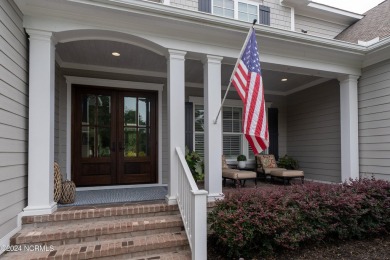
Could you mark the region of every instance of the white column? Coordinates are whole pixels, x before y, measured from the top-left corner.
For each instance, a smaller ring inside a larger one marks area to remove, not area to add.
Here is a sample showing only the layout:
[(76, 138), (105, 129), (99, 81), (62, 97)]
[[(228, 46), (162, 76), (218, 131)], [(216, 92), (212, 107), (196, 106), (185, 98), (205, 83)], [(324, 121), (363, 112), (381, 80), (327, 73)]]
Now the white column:
[(184, 154), (185, 151), (185, 69), (185, 56), (186, 52), (177, 50), (168, 50), (167, 76), (168, 78), (167, 96), (168, 102), (168, 131), (169, 153), (169, 180), (168, 193), (166, 198), (167, 204), (175, 204), (177, 203), (176, 199), (178, 191), (178, 166), (179, 161), (175, 149), (176, 147), (180, 147)]
[(50, 214), (57, 208), (57, 204), (53, 201), (54, 193), (54, 171), (53, 167), (54, 161), (54, 108), (55, 50), (52, 32), (33, 30), (28, 30), (30, 47), (29, 68), (29, 127), (28, 160), (28, 204), (24, 211), (24, 215), (31, 215)]
[(221, 198), (222, 194), (222, 165), (221, 161), (222, 153), (222, 138), (221, 115), (216, 122), (214, 122), (221, 104), (221, 63), (222, 57), (207, 55), (203, 61), (204, 67), (204, 151), (205, 173), (205, 188), (209, 193), (209, 201), (215, 200), (217, 198)]
[(341, 180), (342, 182), (350, 178), (354, 179), (359, 177), (359, 159), (358, 136), (358, 96), (357, 87), (358, 89), (357, 81), (360, 76), (351, 75), (347, 75), (339, 78), (340, 84), (340, 98), (341, 142)]

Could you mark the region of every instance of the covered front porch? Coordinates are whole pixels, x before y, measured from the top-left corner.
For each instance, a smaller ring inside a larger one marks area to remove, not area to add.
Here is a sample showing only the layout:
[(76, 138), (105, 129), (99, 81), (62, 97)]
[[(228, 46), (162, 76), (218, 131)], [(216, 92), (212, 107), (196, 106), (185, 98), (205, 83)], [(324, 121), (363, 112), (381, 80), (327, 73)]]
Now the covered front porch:
[[(136, 5), (133, 9), (121, 8), (114, 11), (106, 7), (85, 5), (78, 3), (66, 3), (63, 7), (64, 12), (56, 17), (41, 17), (35, 9), (25, 21), (25, 26), (30, 39), (30, 80), (28, 205), (24, 211), (25, 215), (47, 214), (56, 210), (56, 204), (53, 200), (53, 162), (58, 160), (67, 178), (73, 180), (78, 173), (74, 171), (76, 143), (72, 138), (77, 134), (72, 127), (73, 118), (81, 112), (74, 110), (74, 95), (79, 86), (92, 86), (101, 90), (152, 92), (156, 94), (155, 139), (148, 144), (156, 150), (153, 159), (155, 165), (154, 178), (136, 183), (131, 187), (168, 186), (168, 194), (166, 199), (169, 204), (175, 204), (179, 190), (179, 159), (176, 149), (184, 153), (186, 144), (203, 155), (205, 163), (205, 187), (209, 200), (222, 197), (221, 156), (226, 153), (232, 164), (237, 153), (245, 154), (251, 159), (253, 155), (239, 130), (242, 105), (235, 90), (230, 91), (221, 117), (214, 123), (224, 93), (236, 60), (248, 30), (249, 24), (196, 13), (194, 18), (184, 10), (175, 15), (183, 22), (177, 23), (165, 10), (143, 14)], [(351, 65), (355, 61), (361, 59), (361, 55), (353, 53), (356, 47), (319, 38), (256, 25), (265, 91), (265, 99), (275, 121), (270, 151), (279, 155), (289, 154), (299, 160), (307, 178), (332, 182), (340, 182), (351, 177), (358, 177), (357, 82), (361, 70)], [(118, 188), (128, 187), (129, 183), (113, 181), (107, 185)], [(120, 145), (118, 140), (114, 145), (110, 142), (104, 144), (111, 152)], [(123, 22), (119, 25), (110, 23), (112, 15)], [(117, 169), (121, 159), (114, 159), (110, 164)], [(77, 23), (70, 17), (76, 13), (80, 14)], [(167, 26), (156, 30), (155, 25), (161, 22)], [(113, 57), (111, 52), (120, 52), (120, 57)], [(213, 20), (209, 25), (203, 22), (205, 18)], [(150, 22), (151, 14), (156, 20)]]

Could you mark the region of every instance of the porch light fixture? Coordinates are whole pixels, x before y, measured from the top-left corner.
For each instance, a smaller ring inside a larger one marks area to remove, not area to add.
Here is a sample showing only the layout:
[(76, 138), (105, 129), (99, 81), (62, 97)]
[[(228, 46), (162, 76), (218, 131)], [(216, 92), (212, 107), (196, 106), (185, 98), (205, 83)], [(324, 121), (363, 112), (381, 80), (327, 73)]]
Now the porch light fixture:
[(283, 82), (287, 81), (287, 78), (284, 78), (280, 80)]
[(120, 55), (120, 53), (116, 52), (112, 52), (112, 55), (116, 57), (119, 57)]

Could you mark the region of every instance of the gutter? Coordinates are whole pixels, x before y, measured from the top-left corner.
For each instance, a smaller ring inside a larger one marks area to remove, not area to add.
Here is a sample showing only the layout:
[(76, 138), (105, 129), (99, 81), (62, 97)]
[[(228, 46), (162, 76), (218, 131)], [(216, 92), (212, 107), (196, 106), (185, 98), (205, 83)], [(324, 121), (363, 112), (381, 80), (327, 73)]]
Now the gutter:
[[(214, 27), (227, 30), (232, 30), (246, 34), (249, 27), (248, 23), (197, 11), (184, 9), (153, 2), (134, 0), (67, 0), (68, 2), (72, 2), (131, 13), (138, 13), (150, 16), (160, 17), (177, 21), (192, 22), (202, 25), (214, 26)], [(308, 35), (288, 30), (281, 29), (263, 25), (254, 25), (258, 36), (271, 38), (293, 42), (308, 44), (314, 46), (325, 47), (339, 51), (347, 52), (360, 55), (364, 55), (367, 51), (367, 47), (362, 46), (355, 44), (324, 38), (318, 36)]]

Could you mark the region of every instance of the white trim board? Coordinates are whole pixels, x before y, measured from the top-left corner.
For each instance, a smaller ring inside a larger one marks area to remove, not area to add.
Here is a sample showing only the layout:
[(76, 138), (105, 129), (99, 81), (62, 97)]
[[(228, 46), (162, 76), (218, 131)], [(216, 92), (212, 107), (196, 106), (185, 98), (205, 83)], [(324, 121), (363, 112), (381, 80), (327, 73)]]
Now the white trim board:
[[(147, 83), (117, 80), (102, 79), (94, 78), (79, 77), (69, 76), (65, 76), (67, 84), (67, 108), (66, 127), (67, 125), (66, 134), (67, 142), (66, 153), (66, 171), (67, 179), (71, 180), (71, 133), (72, 99), (72, 84), (76, 84), (98, 86), (110, 87), (115, 88), (128, 89), (151, 90), (158, 91), (158, 160), (158, 183), (152, 185), (159, 186), (163, 185), (162, 182), (162, 95), (164, 84)], [(118, 188), (124, 185), (119, 185), (117, 186), (108, 186), (108, 188)], [(101, 187), (94, 187), (97, 189), (107, 189), (107, 187), (103, 186)], [(133, 188), (140, 185), (132, 185)], [(151, 187), (151, 184), (147, 185)]]
[(6, 248), (10, 245), (10, 241), (11, 237), (15, 235), (16, 233), (20, 231), (22, 227), (22, 223), (21, 219), (23, 214), (23, 212), (21, 212), (16, 216), (17, 218), (17, 226), (7, 234), (4, 237), (0, 238), (0, 256), (4, 253)]
[(156, 187), (166, 187), (169, 185), (165, 184), (138, 184), (134, 185), (119, 185), (105, 186), (101, 186), (83, 187), (78, 187), (77, 186), (76, 191), (82, 191), (95, 190), (99, 190), (118, 189), (133, 188), (137, 188)]
[(145, 70), (141, 70), (126, 68), (121, 68), (104, 66), (96, 65), (90, 65), (78, 63), (64, 62), (59, 63), (59, 64), (61, 68), (72, 69), (82, 70), (95, 71), (109, 73), (115, 73), (126, 74), (142, 76), (157, 77), (163, 78), (167, 78), (167, 74), (166, 72), (162, 72)]

